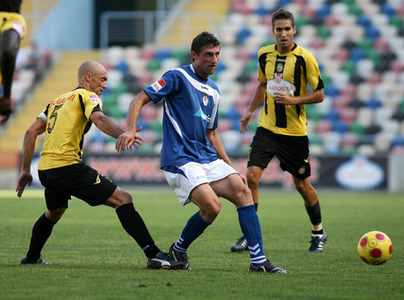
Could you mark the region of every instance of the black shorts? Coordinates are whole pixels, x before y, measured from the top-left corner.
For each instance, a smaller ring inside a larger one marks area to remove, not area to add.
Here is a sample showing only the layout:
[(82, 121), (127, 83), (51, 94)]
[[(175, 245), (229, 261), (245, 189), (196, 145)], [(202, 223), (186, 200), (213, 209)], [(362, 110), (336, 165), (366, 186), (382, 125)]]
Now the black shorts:
[(68, 208), (68, 201), (74, 196), (93, 206), (104, 204), (113, 193), (118, 186), (112, 181), (84, 163), (79, 163), (71, 165), (47, 170), (41, 170), (38, 172), (40, 181), (45, 188), (45, 196), (47, 208), (51, 210), (58, 208)]
[(280, 162), (280, 166), (283, 170), (288, 172), (300, 179), (304, 179), (310, 176), (311, 172), (309, 161), (309, 142), (307, 136), (290, 136), (275, 134), (268, 130), (258, 126), (256, 133), (250, 146), (250, 151), (247, 166), (257, 166), (264, 170), (275, 155)]

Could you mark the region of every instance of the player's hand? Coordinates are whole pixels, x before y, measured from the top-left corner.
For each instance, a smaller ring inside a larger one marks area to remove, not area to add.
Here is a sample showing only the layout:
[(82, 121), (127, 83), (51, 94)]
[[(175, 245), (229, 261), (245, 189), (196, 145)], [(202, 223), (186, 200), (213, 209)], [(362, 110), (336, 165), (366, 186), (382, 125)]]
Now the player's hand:
[(0, 114), (2, 117), (0, 120), (0, 125), (3, 125), (9, 118), (12, 112), (11, 105), (11, 100), (8, 98), (0, 98)]
[(144, 144), (143, 143), (143, 138), (137, 135), (136, 135), (133, 143), (132, 146), (138, 149), (140, 145)]
[(243, 134), (244, 133), (247, 131), (248, 131), (248, 124), (250, 120), (252, 115), (251, 112), (246, 112), (246, 114), (241, 118), (240, 123), (239, 132)]
[(119, 136), (116, 143), (116, 150), (118, 153), (122, 153), (127, 149), (128, 149), (133, 152), (132, 146), (138, 149), (140, 144), (141, 146), (143, 142), (143, 138), (137, 135), (137, 132), (141, 131), (143, 127), (138, 127), (140, 128), (136, 128), (136, 132), (126, 131)]
[(16, 191), (18, 197), (21, 197), (25, 188), (28, 185), (30, 187), (33, 179), (31, 173), (23, 170), (19, 176), (17, 183)]
[(274, 100), (276, 104), (291, 105), (295, 105), (296, 103), (296, 101), (294, 101), (294, 98), (284, 93), (280, 92), (275, 92), (274, 95)]

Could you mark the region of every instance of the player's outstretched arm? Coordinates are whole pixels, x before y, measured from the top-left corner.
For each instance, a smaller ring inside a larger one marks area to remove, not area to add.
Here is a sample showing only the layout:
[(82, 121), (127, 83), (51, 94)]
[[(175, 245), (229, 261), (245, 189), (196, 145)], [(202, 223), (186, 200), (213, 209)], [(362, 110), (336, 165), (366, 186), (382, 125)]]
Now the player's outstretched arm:
[(120, 134), (124, 132), (119, 126), (101, 111), (96, 111), (91, 114), (90, 119), (98, 128), (106, 134), (112, 137), (117, 138)]
[(41, 134), (45, 131), (46, 127), (45, 122), (41, 118), (37, 118), (36, 120), (30, 127), (26, 132), (24, 136), (22, 161), (21, 170), (17, 183), (16, 191), (19, 198), (22, 194), (26, 186), (31, 186), (32, 180), (32, 176), (30, 170), (33, 155), (35, 148), (35, 144), (37, 136)]
[(147, 94), (143, 90), (131, 101), (128, 112), (127, 121), (127, 130), (118, 137), (116, 144), (116, 151), (119, 153), (123, 153), (127, 149), (132, 151), (131, 147), (136, 139), (137, 135), (135, 134), (143, 128), (136, 128), (137, 122), (140, 116), (141, 110), (144, 105), (151, 101)]
[[(102, 112), (100, 111), (96, 111), (91, 114), (90, 118), (93, 123), (102, 131), (108, 135), (115, 138), (121, 137), (119, 136), (125, 132), (111, 119)], [(136, 131), (135, 135), (132, 142), (131, 146), (138, 148), (139, 147), (137, 146), (142, 144), (143, 138), (137, 135), (136, 134), (136, 133), (142, 129), (143, 128), (138, 128)]]

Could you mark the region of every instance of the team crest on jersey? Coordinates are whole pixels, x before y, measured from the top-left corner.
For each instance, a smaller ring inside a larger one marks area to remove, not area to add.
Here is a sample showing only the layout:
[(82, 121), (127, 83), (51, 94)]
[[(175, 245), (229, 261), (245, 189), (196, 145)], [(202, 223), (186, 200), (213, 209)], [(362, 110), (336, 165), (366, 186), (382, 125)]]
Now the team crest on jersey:
[(91, 104), (97, 104), (101, 103), (101, 100), (97, 95), (93, 94), (89, 96), (91, 97), (90, 98)]
[(161, 77), (160, 79), (154, 82), (151, 86), (154, 90), (156, 92), (157, 92), (161, 89), (166, 85), (166, 83)]
[(203, 103), (206, 107), (208, 104), (208, 100), (209, 102), (208, 96), (205, 94), (203, 97)]
[(278, 63), (276, 67), (276, 69), (278, 73), (282, 73), (283, 69), (283, 64), (282, 63)]
[(299, 174), (304, 174), (305, 170), (306, 170), (306, 167), (305, 166), (301, 166), (298, 171)]

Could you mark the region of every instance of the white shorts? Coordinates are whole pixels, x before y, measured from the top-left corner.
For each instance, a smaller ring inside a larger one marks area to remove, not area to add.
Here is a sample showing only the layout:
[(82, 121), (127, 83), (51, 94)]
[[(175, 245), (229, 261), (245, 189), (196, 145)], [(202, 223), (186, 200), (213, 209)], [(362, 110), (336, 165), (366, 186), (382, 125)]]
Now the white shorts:
[(183, 205), (190, 203), (189, 196), (193, 189), (202, 184), (217, 181), (227, 177), (232, 174), (239, 173), (229, 165), (220, 159), (218, 159), (212, 162), (202, 164), (194, 162), (190, 162), (184, 165), (172, 167), (169, 171), (167, 168), (164, 172), (169, 185), (179, 199), (179, 202)]

